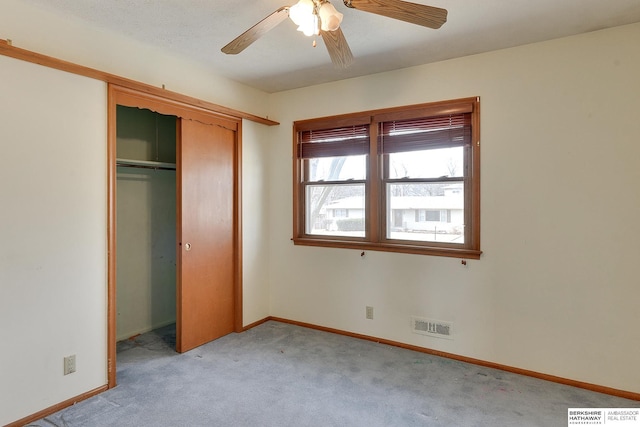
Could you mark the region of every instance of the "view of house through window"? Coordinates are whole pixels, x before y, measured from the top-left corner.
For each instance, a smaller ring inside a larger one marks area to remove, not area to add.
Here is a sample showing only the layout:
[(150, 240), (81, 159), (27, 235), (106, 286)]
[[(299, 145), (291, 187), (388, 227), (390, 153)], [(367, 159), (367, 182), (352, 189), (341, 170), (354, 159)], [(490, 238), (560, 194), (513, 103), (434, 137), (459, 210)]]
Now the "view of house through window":
[(299, 244), (361, 248), (465, 257), (479, 257), (479, 100), (475, 98), (303, 121), (295, 123), (294, 204), (294, 243)]
[(306, 187), (306, 206), (308, 206), (306, 218), (306, 233), (320, 235), (365, 236), (365, 197), (366, 155), (356, 155), (353, 156), (313, 158), (309, 160), (309, 183)]
[(387, 222), (386, 235), (388, 239), (411, 240), (464, 244), (465, 238), (465, 200), (464, 195), (465, 145), (469, 146), (470, 132), (465, 132), (465, 123), (469, 122), (469, 116), (462, 114), (455, 117), (447, 116), (431, 118), (423, 117), (413, 119), (384, 122), (380, 125), (381, 131), (382, 151), (387, 154), (384, 164), (389, 166), (382, 171), (386, 185), (385, 192), (387, 196), (386, 209)]

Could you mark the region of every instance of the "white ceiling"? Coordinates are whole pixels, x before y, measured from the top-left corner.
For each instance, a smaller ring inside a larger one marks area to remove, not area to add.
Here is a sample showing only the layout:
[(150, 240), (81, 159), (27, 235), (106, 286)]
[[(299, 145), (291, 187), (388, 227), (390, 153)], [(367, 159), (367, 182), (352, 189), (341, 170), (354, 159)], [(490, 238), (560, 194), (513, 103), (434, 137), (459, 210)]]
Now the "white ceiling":
[(297, 32), (294, 24), (288, 19), (238, 55), (224, 55), (220, 48), (281, 6), (295, 4), (295, 0), (22, 0), (35, 6), (74, 16), (100, 27), (116, 31), (134, 39), (184, 55), (202, 63), (218, 74), (268, 92), (275, 92), (353, 77), (381, 72), (587, 32), (640, 21), (640, 0), (413, 0), (413, 2), (445, 8), (449, 11), (448, 20), (440, 29), (434, 30), (345, 7), (341, 0), (332, 0), (332, 4), (344, 15), (342, 29), (355, 57), (354, 65), (345, 70), (334, 69), (321, 37), (317, 37), (317, 48), (312, 47), (312, 39)]

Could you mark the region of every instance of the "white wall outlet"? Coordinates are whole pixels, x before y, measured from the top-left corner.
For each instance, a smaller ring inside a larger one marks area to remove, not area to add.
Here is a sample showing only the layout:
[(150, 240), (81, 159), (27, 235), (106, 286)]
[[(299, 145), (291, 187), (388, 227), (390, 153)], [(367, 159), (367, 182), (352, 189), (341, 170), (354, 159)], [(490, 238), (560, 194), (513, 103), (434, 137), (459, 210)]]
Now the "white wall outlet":
[(373, 319), (373, 307), (371, 306), (366, 306), (366, 319)]
[(67, 375), (72, 373), (76, 371), (76, 355), (70, 355), (72, 356), (65, 357), (64, 360), (64, 375)]

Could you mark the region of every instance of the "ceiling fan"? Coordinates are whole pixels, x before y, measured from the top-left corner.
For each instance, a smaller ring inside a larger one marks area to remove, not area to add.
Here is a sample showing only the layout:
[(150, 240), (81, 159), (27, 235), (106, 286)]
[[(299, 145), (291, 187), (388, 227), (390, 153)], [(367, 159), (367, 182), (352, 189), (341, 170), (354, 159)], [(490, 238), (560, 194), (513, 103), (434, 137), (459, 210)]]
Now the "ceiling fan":
[[(353, 56), (340, 26), (343, 16), (328, 0), (300, 0), (295, 5), (281, 7), (233, 40), (221, 49), (225, 54), (238, 54), (262, 36), (282, 22), (288, 17), (298, 26), (298, 30), (308, 36), (321, 35), (333, 63), (337, 68), (347, 68), (353, 61)], [(439, 28), (447, 21), (447, 9), (417, 4), (401, 0), (343, 0), (344, 5), (349, 8), (372, 13), (435, 29)]]

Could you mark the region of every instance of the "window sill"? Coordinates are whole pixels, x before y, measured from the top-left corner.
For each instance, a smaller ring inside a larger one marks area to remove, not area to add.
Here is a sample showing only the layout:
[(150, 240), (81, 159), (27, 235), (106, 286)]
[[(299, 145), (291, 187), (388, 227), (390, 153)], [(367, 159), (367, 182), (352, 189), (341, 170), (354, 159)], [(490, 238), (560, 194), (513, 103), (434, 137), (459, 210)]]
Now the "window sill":
[(358, 241), (334, 240), (324, 238), (320, 239), (307, 237), (292, 238), (294, 245), (324, 247), (349, 249), (364, 250), (370, 250), (388, 252), (416, 254), (423, 255), (470, 259), (479, 259), (483, 251), (463, 248), (439, 247), (394, 243), (377, 243)]

